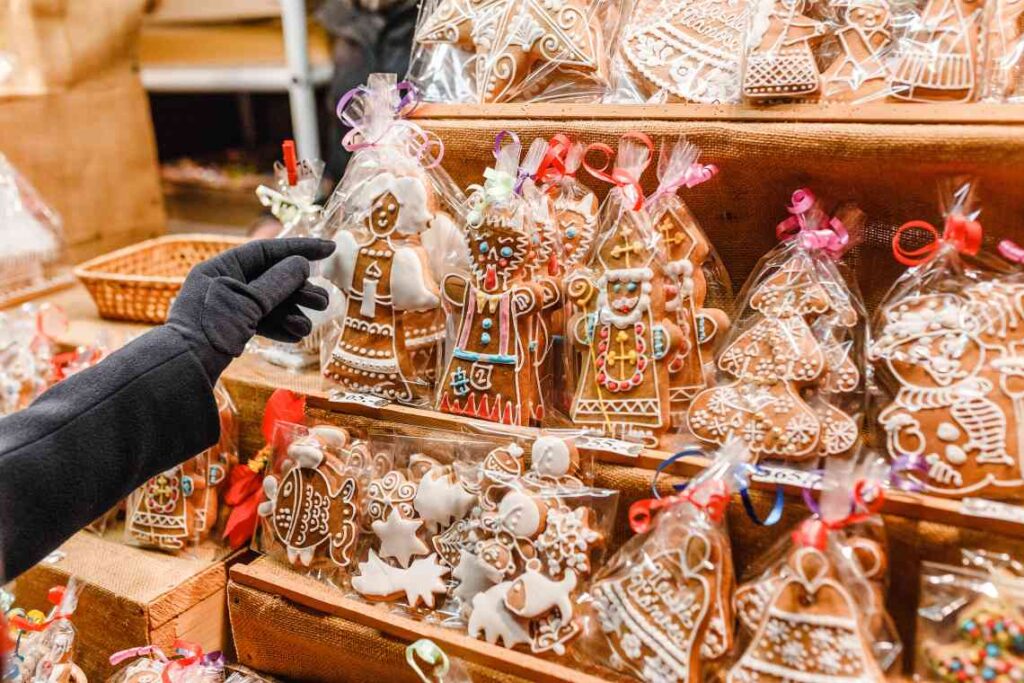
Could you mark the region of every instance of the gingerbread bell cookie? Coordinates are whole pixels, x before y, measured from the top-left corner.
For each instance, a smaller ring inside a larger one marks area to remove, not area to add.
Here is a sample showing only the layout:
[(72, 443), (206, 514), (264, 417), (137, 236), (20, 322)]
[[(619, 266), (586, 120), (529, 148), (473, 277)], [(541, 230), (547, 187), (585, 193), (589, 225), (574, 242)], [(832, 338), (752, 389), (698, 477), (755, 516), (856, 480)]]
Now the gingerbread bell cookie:
[[(1019, 451), (1024, 440), (1024, 363), (1024, 280), (984, 254), (979, 254), (981, 225), (959, 213), (950, 213), (942, 232), (921, 220), (906, 224), (895, 239), (898, 259), (917, 266), (901, 277), (881, 305), (870, 354), (876, 366), (879, 384), (890, 399), (877, 415), (890, 456), (920, 458), (926, 471), (910, 473), (930, 494), (954, 497), (1017, 498), (1024, 492), (1024, 479)], [(924, 231), (932, 238), (931, 247), (908, 257), (900, 242), (908, 231)]]
[(515, 134), (502, 133), (496, 142), (496, 167), (487, 171), (485, 186), (474, 186), (466, 234), (472, 267), (470, 275), (448, 274), (442, 285), (444, 304), (454, 321), (454, 338), (449, 340), (450, 354), (439, 380), (437, 407), (439, 411), (513, 425), (537, 424), (544, 418), (544, 406), (537, 378), (540, 351), (544, 344), (540, 314), (559, 305), (561, 291), (552, 279), (539, 273), (540, 242), (535, 214), (519, 193), (522, 187), (516, 183), (521, 147)]
[[(655, 444), (670, 425), (669, 380), (668, 363), (683, 341), (683, 334), (666, 310), (666, 289), (671, 281), (648, 213), (644, 208), (638, 180), (649, 161), (654, 144), (640, 133), (623, 137), (612, 172), (589, 167), (593, 175), (615, 184), (604, 203), (597, 241), (587, 267), (570, 276), (565, 289), (577, 312), (568, 322), (567, 336), (580, 351), (583, 361), (570, 414), (575, 424), (598, 428), (611, 436)], [(611, 159), (612, 149), (598, 144), (590, 149)]]
[(795, 192), (791, 219), (780, 224), (778, 232), (784, 243), (762, 261), (763, 269), (751, 276), (739, 317), (716, 360), (720, 378), (718, 385), (700, 392), (689, 405), (688, 427), (701, 441), (720, 444), (731, 438), (742, 438), (756, 456), (792, 462), (813, 461), (821, 457), (848, 456), (860, 438), (857, 418), (863, 411), (863, 308), (833, 261), (845, 245), (847, 232), (842, 223), (825, 215), (808, 189)]

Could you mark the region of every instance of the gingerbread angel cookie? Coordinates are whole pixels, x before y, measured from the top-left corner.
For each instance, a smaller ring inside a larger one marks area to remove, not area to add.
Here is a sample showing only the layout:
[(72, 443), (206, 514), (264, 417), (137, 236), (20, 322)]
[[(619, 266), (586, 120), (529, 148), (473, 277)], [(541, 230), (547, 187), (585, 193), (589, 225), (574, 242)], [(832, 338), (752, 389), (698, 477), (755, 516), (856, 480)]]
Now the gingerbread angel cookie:
[(649, 13), (635, 13), (634, 18), (626, 29), (622, 45), (622, 53), (631, 70), (635, 72), (641, 91), (648, 97), (655, 97), (662, 93), (671, 101), (694, 102), (712, 104), (735, 102), (740, 99), (740, 72), (744, 39), (750, 19), (750, 11), (757, 3), (727, 0), (666, 0)]
[(884, 682), (886, 678), (871, 655), (871, 643), (852, 597), (843, 585), (836, 580), (834, 567), (826, 554), (812, 547), (802, 547), (793, 551), (788, 561), (790, 570), (774, 586), (750, 643), (739, 659), (726, 674), (726, 683), (746, 683), (753, 681), (780, 683), (791, 680)]
[(808, 98), (819, 94), (821, 79), (813, 47), (822, 40), (826, 32), (825, 25), (803, 14), (807, 8), (806, 0), (760, 0), (772, 8), (768, 11), (758, 8), (752, 31), (752, 45), (748, 53), (742, 84), (743, 95), (748, 99), (759, 100)]
[[(689, 407), (688, 424), (695, 437), (718, 445), (733, 437), (743, 439), (755, 456), (790, 461), (812, 460), (821, 456), (849, 456), (860, 435), (856, 418), (863, 385), (857, 331), (865, 321), (829, 252), (804, 240), (799, 233), (766, 259), (764, 272), (754, 275), (737, 325), (726, 341), (716, 363), (723, 379), (736, 378), (700, 392)], [(827, 218), (816, 206), (812, 194), (803, 190), (794, 195), (794, 215), (800, 218), (801, 230), (814, 229), (827, 235)]]
[(894, 98), (911, 101), (974, 101), (979, 91), (980, 59), (979, 47), (983, 30), (984, 3), (979, 0), (928, 0), (919, 17), (910, 23), (910, 29), (896, 41), (893, 71), (890, 81), (890, 91)]
[(416, 374), (406, 343), (404, 312), (435, 310), (440, 304), (439, 292), (430, 272), (427, 254), (419, 242), (419, 234), (427, 229), (431, 217), (429, 188), (425, 178), (417, 175), (400, 176), (383, 171), (355, 191), (359, 194), (353, 202), (366, 214), (361, 232), (342, 228), (335, 239), (339, 248), (324, 268), (324, 273), (346, 296), (346, 310), (340, 321), (341, 332), (323, 373), (352, 391), (370, 393), (393, 400), (409, 402), (424, 394), (427, 388), (414, 385)]
[(284, 558), (293, 566), (318, 570), (349, 569), (354, 565), (354, 555), (359, 534), (358, 513), (361, 492), (356, 474), (348, 465), (348, 453), (366, 448), (357, 442), (349, 443), (348, 434), (342, 430), (321, 429), (299, 438), (288, 446), (284, 458), (263, 481), (265, 500), (258, 506), (258, 513), (264, 520), (265, 548), (272, 551), (275, 546), (283, 550)]
[(488, 188), (479, 187), (472, 199), (476, 207), (471, 213), (467, 234), (472, 268), (470, 277), (453, 273), (443, 279), (444, 304), (454, 317), (455, 338), (438, 389), (438, 407), (440, 411), (514, 425), (526, 425), (543, 419), (543, 406), (537, 381), (538, 350), (541, 344), (539, 314), (560, 302), (560, 291), (551, 279), (535, 274), (539, 250), (534, 223), (529, 210), (514, 188), (519, 152), (517, 142), (501, 148), (496, 168), (488, 171)]
[(969, 285), (958, 293), (924, 293), (900, 298), (883, 308), (883, 323), (871, 348), (871, 358), (881, 365), (880, 382), (894, 388), (894, 399), (877, 417), (886, 434), (887, 449), (894, 458), (906, 455), (921, 457), (927, 466), (927, 476), (915, 475), (929, 493), (950, 496), (1016, 497), (1024, 490), (1020, 457), (1024, 420), (1024, 357), (1020, 339), (1024, 332), (1024, 284), (990, 281)]
[(834, 33), (839, 44), (840, 53), (826, 69), (822, 77), (822, 100), (827, 101), (868, 101), (889, 87), (887, 59), (892, 37), (892, 16), (887, 0), (861, 0), (847, 6), (841, 11), (845, 24)]

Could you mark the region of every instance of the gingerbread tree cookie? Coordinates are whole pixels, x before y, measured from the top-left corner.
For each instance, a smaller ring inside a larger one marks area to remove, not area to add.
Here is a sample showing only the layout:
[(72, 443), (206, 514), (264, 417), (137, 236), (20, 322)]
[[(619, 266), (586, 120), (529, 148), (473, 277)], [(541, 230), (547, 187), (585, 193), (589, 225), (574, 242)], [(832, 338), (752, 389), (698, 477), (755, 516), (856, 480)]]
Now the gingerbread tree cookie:
[(765, 0), (772, 5), (766, 18), (759, 17), (753, 23), (752, 46), (748, 52), (742, 87), (744, 96), (749, 99), (764, 100), (791, 98), (807, 98), (819, 94), (821, 79), (813, 48), (826, 35), (825, 25), (803, 14), (807, 8), (806, 0)]

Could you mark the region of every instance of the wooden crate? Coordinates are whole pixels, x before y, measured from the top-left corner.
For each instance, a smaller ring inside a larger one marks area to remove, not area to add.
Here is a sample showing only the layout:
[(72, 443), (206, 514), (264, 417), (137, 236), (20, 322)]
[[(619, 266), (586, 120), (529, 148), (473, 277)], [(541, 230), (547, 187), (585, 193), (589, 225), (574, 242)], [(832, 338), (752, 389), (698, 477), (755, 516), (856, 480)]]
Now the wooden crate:
[(102, 681), (114, 672), (108, 660), (110, 654), (123, 649), (151, 644), (170, 652), (175, 639), (197, 642), (205, 651), (230, 650), (231, 644), (226, 611), (227, 561), (220, 549), (211, 544), (200, 546), (193, 557), (181, 557), (125, 545), (120, 542), (119, 529), (113, 529), (104, 537), (88, 532), (76, 534), (51, 556), (18, 578), (13, 587), (17, 604), (28, 609), (49, 607), (46, 598), (49, 587), (66, 584), (72, 575), (83, 588), (74, 622), (79, 635), (79, 648), (76, 660), (91, 680)]

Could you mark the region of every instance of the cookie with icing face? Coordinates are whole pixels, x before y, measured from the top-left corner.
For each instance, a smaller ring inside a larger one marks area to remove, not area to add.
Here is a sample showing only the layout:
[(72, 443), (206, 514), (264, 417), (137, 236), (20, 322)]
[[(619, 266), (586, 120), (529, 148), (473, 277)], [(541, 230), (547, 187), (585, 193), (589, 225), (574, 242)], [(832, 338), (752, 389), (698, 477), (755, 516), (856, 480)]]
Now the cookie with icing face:
[(930, 494), (957, 497), (1013, 498), (1024, 492), (1020, 458), (1015, 456), (1024, 440), (1021, 429), (1024, 424), (1024, 348), (1019, 341), (1024, 334), (1024, 284), (989, 282), (972, 285), (958, 293), (921, 295), (902, 298), (884, 307), (882, 328), (877, 331), (870, 352), (882, 384), (894, 397), (877, 417), (886, 434), (887, 449), (893, 458), (908, 455), (922, 458), (928, 467), (927, 475), (911, 474)]

